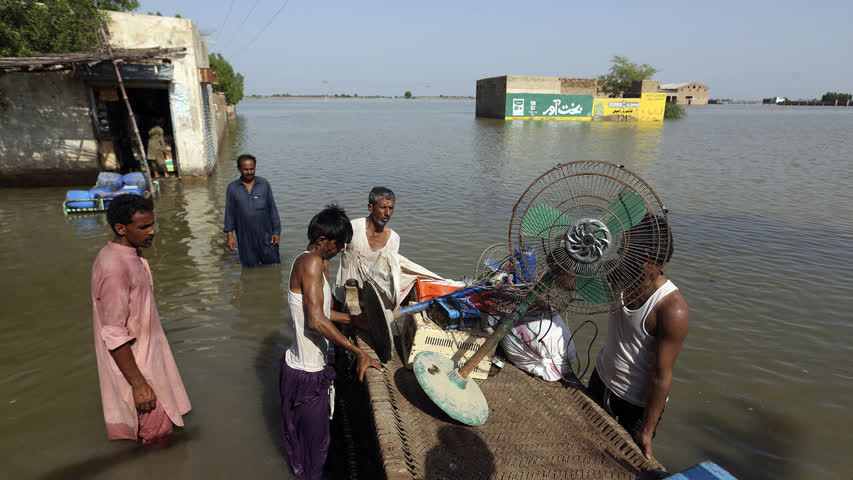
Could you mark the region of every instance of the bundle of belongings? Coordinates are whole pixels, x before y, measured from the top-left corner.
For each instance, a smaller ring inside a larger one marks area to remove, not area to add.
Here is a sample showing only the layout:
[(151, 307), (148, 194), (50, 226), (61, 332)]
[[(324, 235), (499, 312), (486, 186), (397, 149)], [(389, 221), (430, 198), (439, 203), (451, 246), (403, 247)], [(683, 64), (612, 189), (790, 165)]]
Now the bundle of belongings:
[[(576, 352), (570, 330), (557, 311), (547, 308), (540, 311), (531, 311), (524, 315), (501, 341), (501, 345), (508, 359), (517, 367), (544, 380), (554, 382), (574, 372), (572, 366), (576, 361)], [(489, 322), (494, 328), (502, 319), (489, 315)]]

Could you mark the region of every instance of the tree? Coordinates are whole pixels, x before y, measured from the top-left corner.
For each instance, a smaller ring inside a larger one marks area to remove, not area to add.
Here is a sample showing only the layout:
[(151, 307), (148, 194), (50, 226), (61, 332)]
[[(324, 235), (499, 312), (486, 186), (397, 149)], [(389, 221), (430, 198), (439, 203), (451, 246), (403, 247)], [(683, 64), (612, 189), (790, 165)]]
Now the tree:
[(209, 54), (209, 61), (210, 67), (216, 72), (218, 79), (218, 83), (213, 86), (213, 91), (219, 93), (224, 93), (226, 97), (226, 102), (231, 105), (238, 103), (243, 97), (244, 83), (244, 77), (239, 73), (235, 73), (230, 63), (219, 53)]
[(406, 91), (404, 94), (404, 98), (409, 99), (410, 99), (414, 96), (413, 95), (411, 91)]
[(681, 119), (686, 116), (686, 111), (682, 106), (672, 103), (665, 103), (664, 119), (672, 119), (674, 120)]
[(611, 60), (612, 65), (608, 73), (599, 77), (599, 89), (606, 94), (613, 97), (621, 97), (630, 91), (632, 86), (632, 82), (642, 80), (648, 79), (655, 75), (659, 70), (647, 64), (639, 65), (630, 61), (626, 57), (614, 56)]
[(848, 93), (828, 92), (822, 96), (821, 101), (826, 102), (833, 102), (837, 100), (839, 104), (846, 104), (847, 101), (851, 100), (852, 95)]
[(108, 19), (104, 10), (130, 11), (138, 7), (138, 0), (122, 0), (95, 2), (88, 0), (19, 0), (0, 2), (0, 56), (33, 56), (40, 53), (66, 53), (91, 49), (101, 44), (98, 27), (107, 27)]

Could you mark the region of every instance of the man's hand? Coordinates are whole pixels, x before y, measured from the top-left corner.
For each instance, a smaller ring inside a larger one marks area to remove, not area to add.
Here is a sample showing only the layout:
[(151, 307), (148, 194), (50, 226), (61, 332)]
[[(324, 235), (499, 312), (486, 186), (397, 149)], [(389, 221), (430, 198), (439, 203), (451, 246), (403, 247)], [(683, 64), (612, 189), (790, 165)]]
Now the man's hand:
[(375, 368), (380, 371), (384, 371), (381, 365), (364, 351), (360, 349), (357, 355), (357, 362), (356, 367), (358, 375), (359, 381), (364, 382), (364, 375), (367, 368), (371, 367)]
[(271, 244), (274, 245), (279, 245), (280, 241), (280, 235), (272, 235), (271, 238)]
[(652, 447), (651, 445), (653, 433), (647, 433), (641, 430), (633, 436), (634, 438), (640, 448), (646, 459), (650, 460), (652, 457)]
[(227, 243), (227, 248), (231, 251), (236, 251), (237, 249), (237, 243), (235, 238), (232, 232), (228, 232), (227, 240), (226, 245)]
[(137, 411), (141, 413), (150, 412), (156, 408), (156, 397), (153, 391), (147, 382), (143, 381), (136, 385), (132, 385), (133, 396)]

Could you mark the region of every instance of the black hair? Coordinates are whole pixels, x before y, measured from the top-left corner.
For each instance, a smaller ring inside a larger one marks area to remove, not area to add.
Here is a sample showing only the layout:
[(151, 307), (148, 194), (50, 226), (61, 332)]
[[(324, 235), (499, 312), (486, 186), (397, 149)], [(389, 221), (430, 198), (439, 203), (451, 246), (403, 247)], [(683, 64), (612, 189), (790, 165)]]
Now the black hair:
[(372, 189), (369, 194), (369, 204), (374, 205), (381, 200), (390, 200), (394, 201), (396, 200), (394, 192), (390, 189), (386, 187), (381, 186), (377, 186)]
[(251, 159), (255, 165), (257, 164), (257, 160), (256, 159), (253, 155), (249, 154), (242, 154), (240, 155), (239, 155), (236, 161), (238, 169), (240, 168), (240, 165), (242, 161), (247, 159)]
[(137, 195), (128, 193), (118, 196), (111, 200), (107, 210), (107, 219), (114, 232), (117, 224), (127, 225), (131, 224), (133, 215), (138, 212), (153, 212), (154, 206), (152, 201)]
[(646, 214), (641, 221), (627, 230), (626, 233), (631, 243), (632, 250), (647, 253), (649, 261), (661, 267), (669, 261), (673, 252), (673, 241), (668, 221), (662, 216), (658, 215)]
[(351, 223), (344, 209), (335, 204), (331, 204), (313, 217), (310, 222), (308, 228), (308, 238), (310, 243), (313, 243), (322, 236), (330, 240), (335, 240), (338, 247), (343, 247), (343, 245), (349, 243), (352, 239), (353, 232)]

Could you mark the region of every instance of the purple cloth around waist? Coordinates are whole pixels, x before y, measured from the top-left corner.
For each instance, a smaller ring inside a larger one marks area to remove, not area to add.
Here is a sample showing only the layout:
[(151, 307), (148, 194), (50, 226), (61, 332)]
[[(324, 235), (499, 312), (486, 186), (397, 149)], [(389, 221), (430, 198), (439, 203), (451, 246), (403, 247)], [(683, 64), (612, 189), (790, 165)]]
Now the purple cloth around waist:
[(304, 480), (321, 479), (324, 465), (330, 443), (330, 429), (329, 418), (330, 406), (329, 389), (335, 378), (335, 370), (329, 365), (319, 372), (307, 372), (292, 368), (286, 364), (284, 355), (280, 362), (280, 391), (282, 415), (282, 432), (285, 448), (288, 454), (292, 472), (298, 478)]

